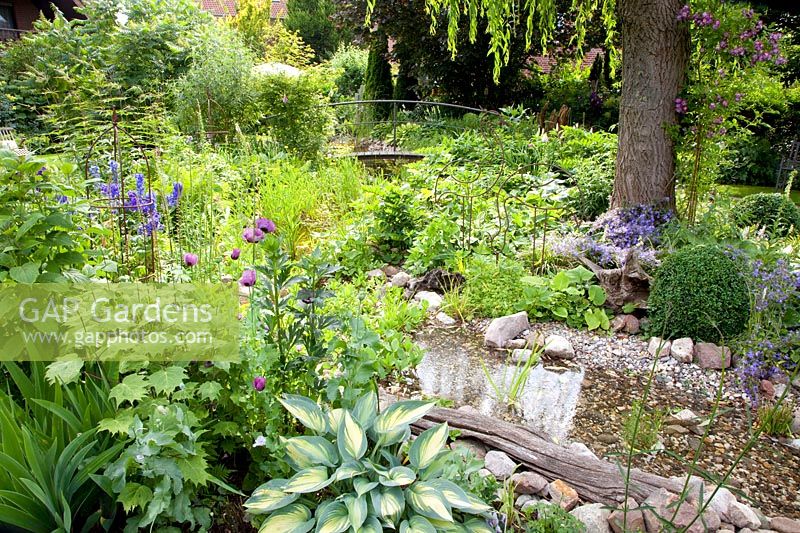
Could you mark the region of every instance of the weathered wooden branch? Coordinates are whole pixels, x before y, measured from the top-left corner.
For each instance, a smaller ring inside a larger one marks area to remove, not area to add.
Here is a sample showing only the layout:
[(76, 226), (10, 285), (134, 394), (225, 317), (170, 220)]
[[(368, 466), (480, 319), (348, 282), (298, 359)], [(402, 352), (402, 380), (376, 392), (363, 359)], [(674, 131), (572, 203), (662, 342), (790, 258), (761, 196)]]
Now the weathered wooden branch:
[[(573, 487), (585, 502), (615, 504), (623, 501), (625, 492), (625, 478), (624, 457), (620, 458), (620, 464), (592, 458), (551, 442), (526, 429), (504, 421), (475, 413), (446, 408), (436, 408), (423, 419), (413, 425), (412, 429), (417, 433), (438, 423), (447, 422), (451, 428), (459, 430), (463, 437), (475, 439), (485, 444), (487, 448), (503, 451), (523, 467), (539, 474), (550, 480), (561, 479)], [(682, 488), (678, 482), (636, 469), (631, 469), (629, 495), (641, 502), (660, 487), (675, 493), (680, 493)]]
[(642, 267), (635, 249), (631, 248), (625, 253), (624, 264), (621, 268), (605, 269), (584, 257), (579, 258), (596, 276), (600, 285), (606, 291), (607, 299), (606, 304), (616, 310), (620, 310), (627, 304), (632, 304), (639, 308), (646, 308), (650, 289), (651, 278)]

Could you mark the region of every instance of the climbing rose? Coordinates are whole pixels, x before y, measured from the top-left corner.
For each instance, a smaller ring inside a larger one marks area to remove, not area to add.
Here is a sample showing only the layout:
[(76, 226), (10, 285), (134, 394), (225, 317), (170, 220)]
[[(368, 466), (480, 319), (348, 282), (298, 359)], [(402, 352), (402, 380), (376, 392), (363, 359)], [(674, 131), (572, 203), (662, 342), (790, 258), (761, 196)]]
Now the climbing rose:
[(191, 267), (195, 266), (198, 262), (198, 256), (194, 254), (190, 253), (185, 253), (183, 256), (183, 261), (186, 267)]
[(263, 240), (264, 236), (264, 232), (260, 229), (256, 227), (257, 228), (247, 227), (243, 232), (242, 236), (244, 240), (250, 243), (257, 243)]
[(265, 377), (261, 376), (257, 376), (253, 381), (253, 385), (254, 389), (260, 392), (264, 390), (266, 385), (266, 381)]
[(240, 256), (241, 251), (240, 250), (239, 248), (235, 248), (231, 251), (230, 256), (230, 258), (233, 260), (237, 260)]
[(256, 272), (251, 269), (247, 269), (249, 270), (244, 270), (241, 276), (239, 281), (240, 285), (246, 287), (250, 287), (256, 284)]

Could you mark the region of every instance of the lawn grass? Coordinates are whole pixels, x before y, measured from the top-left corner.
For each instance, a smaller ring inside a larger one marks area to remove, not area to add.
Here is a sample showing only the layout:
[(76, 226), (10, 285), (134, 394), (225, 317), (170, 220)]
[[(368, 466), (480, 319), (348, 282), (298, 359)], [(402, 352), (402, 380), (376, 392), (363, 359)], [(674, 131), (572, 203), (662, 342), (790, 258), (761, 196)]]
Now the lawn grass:
[[(717, 190), (725, 194), (735, 197), (742, 197), (758, 193), (772, 193), (776, 192), (773, 187), (740, 185), (718, 185)], [(795, 204), (800, 205), (800, 191), (791, 191), (791, 198)]]

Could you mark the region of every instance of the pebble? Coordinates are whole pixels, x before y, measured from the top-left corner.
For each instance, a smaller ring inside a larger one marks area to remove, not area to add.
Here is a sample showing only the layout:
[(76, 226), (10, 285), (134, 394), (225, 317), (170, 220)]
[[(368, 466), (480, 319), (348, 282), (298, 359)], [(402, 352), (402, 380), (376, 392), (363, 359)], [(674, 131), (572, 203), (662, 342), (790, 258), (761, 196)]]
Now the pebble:
[(552, 500), (553, 504), (560, 505), (564, 510), (569, 511), (576, 507), (579, 501), (579, 497), (576, 491), (564, 481), (558, 479), (548, 484), (548, 493)]
[(513, 473), (517, 465), (510, 459), (508, 455), (503, 452), (495, 450), (490, 450), (486, 455), (484, 459), (486, 469), (494, 475), (498, 480), (503, 481), (509, 478)]

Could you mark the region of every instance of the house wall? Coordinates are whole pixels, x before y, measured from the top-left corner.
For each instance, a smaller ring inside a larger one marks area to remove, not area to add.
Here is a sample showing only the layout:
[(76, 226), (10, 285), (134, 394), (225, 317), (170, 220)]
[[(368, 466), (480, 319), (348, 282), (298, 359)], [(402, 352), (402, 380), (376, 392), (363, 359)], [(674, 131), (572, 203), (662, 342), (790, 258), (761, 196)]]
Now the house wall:
[[(18, 29), (27, 30), (33, 29), (33, 23), (39, 16), (40, 11), (31, 0), (11, 0), (11, 4), (13, 8), (17, 26)], [(5, 0), (0, 0), (1, 4)]]

